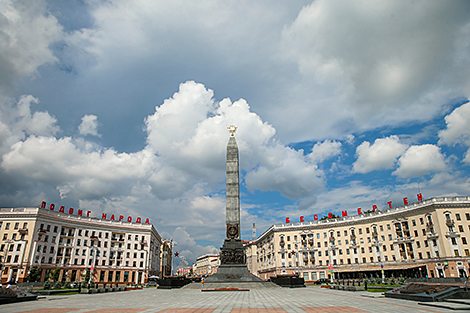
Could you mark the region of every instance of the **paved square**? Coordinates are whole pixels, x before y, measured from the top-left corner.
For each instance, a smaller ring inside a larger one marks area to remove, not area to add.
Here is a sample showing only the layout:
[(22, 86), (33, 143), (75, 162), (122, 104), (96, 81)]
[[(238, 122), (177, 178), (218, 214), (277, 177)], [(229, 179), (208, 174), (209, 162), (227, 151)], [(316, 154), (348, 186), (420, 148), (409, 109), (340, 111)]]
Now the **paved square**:
[(453, 312), (452, 310), (423, 306), (413, 301), (385, 298), (372, 298), (363, 296), (372, 294), (365, 292), (352, 292), (324, 289), (317, 287), (302, 288), (262, 289), (246, 291), (201, 292), (200, 290), (165, 290), (153, 288), (140, 290), (99, 294), (84, 294), (61, 296), (49, 296), (37, 301), (12, 304), (0, 305), (0, 313), (64, 313), (68, 312), (81, 313), (111, 313), (129, 312), (134, 313), (258, 313), (320, 313), (375, 312), (379, 313), (438, 312)]

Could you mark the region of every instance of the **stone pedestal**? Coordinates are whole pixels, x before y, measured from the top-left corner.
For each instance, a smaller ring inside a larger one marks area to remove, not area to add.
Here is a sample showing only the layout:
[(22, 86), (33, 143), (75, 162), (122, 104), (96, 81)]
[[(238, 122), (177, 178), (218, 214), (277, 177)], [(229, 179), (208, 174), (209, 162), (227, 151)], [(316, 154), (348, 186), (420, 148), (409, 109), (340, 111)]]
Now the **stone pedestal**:
[(221, 263), (216, 273), (206, 278), (204, 283), (232, 283), (263, 282), (263, 280), (249, 272), (246, 265), (243, 245), (240, 239), (225, 239), (223, 247), (221, 249), (221, 253), (220, 257)]

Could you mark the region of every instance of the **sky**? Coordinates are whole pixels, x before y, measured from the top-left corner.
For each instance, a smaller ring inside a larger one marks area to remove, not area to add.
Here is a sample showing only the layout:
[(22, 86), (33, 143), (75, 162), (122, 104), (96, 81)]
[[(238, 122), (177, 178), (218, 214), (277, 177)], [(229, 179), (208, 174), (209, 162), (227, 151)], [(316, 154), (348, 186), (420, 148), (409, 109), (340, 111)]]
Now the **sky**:
[(367, 210), (376, 204), (379, 209), (403, 205), (404, 196), (414, 203), (420, 191), (424, 198), (470, 194), (470, 1), (388, 1), (362, 0), (270, 1), (50, 0), (0, 0), (0, 207), (35, 207), (44, 202), (92, 211), (92, 216), (101, 217), (102, 213), (148, 218), (163, 238), (176, 240), (176, 250), (191, 263), (201, 255), (218, 252), (225, 236), (225, 151), (229, 136), (227, 126), (236, 124), (240, 158), (241, 238), (251, 240), (253, 222), (258, 236), (273, 224), (284, 222), (287, 216), (293, 222), (332, 212)]

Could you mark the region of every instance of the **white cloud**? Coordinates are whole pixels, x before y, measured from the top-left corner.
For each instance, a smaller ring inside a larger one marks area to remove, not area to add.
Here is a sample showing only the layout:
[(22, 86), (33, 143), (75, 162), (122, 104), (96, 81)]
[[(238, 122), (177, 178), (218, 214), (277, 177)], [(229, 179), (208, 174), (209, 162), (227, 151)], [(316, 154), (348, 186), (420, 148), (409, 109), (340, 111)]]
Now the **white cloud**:
[(313, 161), (317, 162), (321, 162), (327, 159), (337, 155), (340, 154), (342, 145), (341, 142), (328, 140), (323, 141), (325, 142), (319, 142), (314, 145), (312, 149), (312, 151), (309, 155), (309, 156)]
[(25, 75), (35, 74), (38, 66), (57, 61), (50, 48), (51, 44), (62, 38), (62, 28), (54, 16), (48, 14), (46, 2), (41, 0), (29, 1), (21, 1), (5, 0), (0, 2), (0, 86), (6, 91), (13, 83), (17, 79)]
[(0, 100), (0, 154), (7, 152), (14, 143), (25, 138), (27, 135), (50, 136), (54, 135), (60, 130), (56, 123), (57, 123), (57, 119), (46, 112), (31, 112), (31, 105), (39, 103), (38, 99), (30, 95), (25, 95), (20, 97), (16, 104), (14, 104), (12, 99), (6, 98)]
[[(396, 1), (384, 3), (371, 0), (359, 1), (340, 1), (318, 0), (302, 9), (294, 22), (285, 29), (282, 35), (287, 59), (296, 59), (299, 70), (304, 79), (297, 89), (303, 89), (301, 93), (317, 100), (297, 101), (298, 105), (288, 108), (294, 112), (302, 112), (295, 126), (304, 125), (303, 132), (307, 123), (320, 126), (326, 131), (338, 136), (348, 130), (369, 129), (379, 126), (401, 123), (408, 120), (427, 120), (440, 113), (444, 104), (456, 97), (468, 94), (470, 64), (468, 55), (469, 8), (467, 2), (445, 3), (438, 1)], [(285, 114), (278, 118), (267, 116), (281, 133), (286, 126), (278, 127), (279, 119), (287, 119)], [(330, 111), (331, 116), (326, 118), (323, 114), (322, 109)], [(312, 109), (309, 114), (305, 107)]]
[[(149, 145), (158, 153), (160, 159), (171, 167), (152, 176), (153, 185), (158, 186), (161, 182), (168, 186), (169, 181), (174, 185), (168, 190), (162, 186), (156, 187), (155, 192), (159, 193), (158, 188), (168, 197), (172, 196), (172, 190), (177, 194), (194, 185), (197, 178), (203, 177), (209, 181), (216, 182), (223, 180), (225, 165), (225, 150), (228, 136), (227, 125), (235, 124), (238, 128), (236, 136), (240, 150), (241, 168), (247, 171), (245, 182), (249, 190), (278, 190), (285, 196), (295, 199), (312, 195), (323, 186), (322, 172), (318, 170), (314, 161), (304, 157), (302, 153), (286, 147), (274, 140), (275, 129), (262, 120), (258, 115), (250, 111), (248, 103), (243, 99), (233, 102), (226, 98), (217, 104), (213, 98), (213, 92), (201, 85), (191, 81), (180, 85), (180, 90), (156, 109), (155, 113), (146, 119)], [(323, 159), (336, 153), (340, 144), (333, 142), (328, 142), (315, 148), (311, 158)]]
[(445, 117), (447, 128), (439, 132), (439, 144), (453, 145), (459, 143), (470, 147), (470, 102), (468, 102), (457, 108), (451, 113)]
[(26, 140), (15, 143), (12, 147), (10, 152), (3, 155), (1, 166), (7, 173), (13, 173), (29, 179), (47, 184), (59, 190), (62, 198), (68, 195), (74, 198), (92, 199), (105, 197), (111, 195), (117, 191), (121, 192), (125, 181), (143, 178), (154, 170), (157, 162), (154, 155), (146, 149), (136, 153), (118, 153), (112, 149), (88, 151), (81, 151), (71, 137), (65, 137), (58, 139), (53, 137), (35, 136), (29, 136)]
[(97, 116), (95, 115), (88, 115), (88, 114), (83, 117), (82, 116), (82, 121), (78, 128), (79, 133), (84, 136), (88, 135), (93, 136), (101, 137), (101, 136), (98, 132), (98, 125)]
[(398, 157), (402, 155), (408, 147), (407, 145), (401, 143), (398, 137), (394, 135), (386, 138), (376, 139), (372, 147), (369, 142), (365, 141), (358, 146), (356, 150), (357, 159), (353, 166), (352, 171), (358, 173), (367, 173), (375, 170), (390, 169), (394, 167)]
[(431, 144), (424, 144), (426, 145), (412, 146), (402, 155), (398, 161), (398, 169), (391, 174), (394, 174), (401, 178), (405, 178), (416, 177), (438, 172), (445, 171), (447, 167), (444, 155), (441, 154), (439, 147)]

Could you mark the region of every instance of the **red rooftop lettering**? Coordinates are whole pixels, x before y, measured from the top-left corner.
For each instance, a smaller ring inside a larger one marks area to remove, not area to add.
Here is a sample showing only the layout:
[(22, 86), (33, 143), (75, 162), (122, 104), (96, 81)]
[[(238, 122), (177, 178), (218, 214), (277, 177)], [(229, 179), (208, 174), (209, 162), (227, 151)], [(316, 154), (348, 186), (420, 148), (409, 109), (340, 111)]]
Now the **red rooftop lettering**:
[[(286, 224), (289, 223), (290, 223), (290, 221), (289, 217), (286, 217)], [(139, 219), (139, 218), (138, 217), (138, 219)]]
[(423, 197), (421, 193), (417, 194), (417, 197), (418, 201), (422, 201), (423, 199)]
[(404, 205), (408, 205), (409, 203), (408, 202), (408, 198), (406, 197), (404, 198), (403, 199)]
[(300, 222), (304, 222), (304, 216), (300, 216)]
[(389, 208), (392, 208), (392, 201), (388, 201), (390, 202), (387, 202), (389, 206)]

